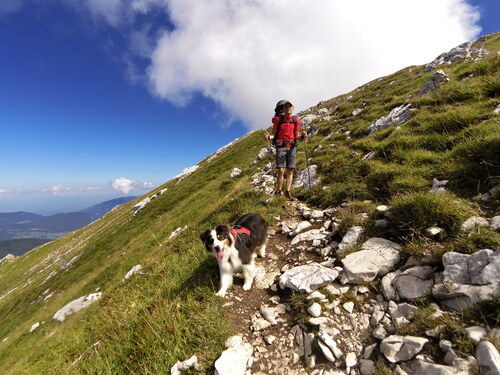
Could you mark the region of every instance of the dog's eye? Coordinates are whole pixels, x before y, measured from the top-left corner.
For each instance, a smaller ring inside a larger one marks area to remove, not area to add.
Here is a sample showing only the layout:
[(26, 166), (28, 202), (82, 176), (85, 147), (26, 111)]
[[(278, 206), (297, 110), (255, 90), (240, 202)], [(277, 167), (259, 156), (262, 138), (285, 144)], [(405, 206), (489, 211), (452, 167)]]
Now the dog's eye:
[(226, 237), (223, 235), (217, 235), (217, 238), (220, 240), (222, 240)]

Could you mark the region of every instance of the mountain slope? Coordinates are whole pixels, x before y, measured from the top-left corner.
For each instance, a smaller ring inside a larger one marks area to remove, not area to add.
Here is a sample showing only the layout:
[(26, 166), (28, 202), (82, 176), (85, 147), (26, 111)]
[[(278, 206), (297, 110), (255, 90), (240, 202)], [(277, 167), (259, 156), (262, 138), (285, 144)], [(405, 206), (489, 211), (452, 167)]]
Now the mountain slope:
[[(2, 373), (167, 373), (175, 362), (197, 354), (207, 373), (213, 372), (212, 364), (224, 348), (223, 343), (233, 331), (229, 315), (222, 307), (225, 301), (214, 296), (218, 280), (217, 265), (206, 253), (197, 236), (201, 231), (216, 224), (233, 222), (242, 213), (259, 212), (272, 226), (283, 213), (284, 201), (252, 189), (253, 176), (266, 166), (269, 155), (257, 161), (258, 152), (265, 146), (262, 132), (256, 130), (201, 162), (191, 175), (172, 180), (146, 196), (121, 206), (86, 227), (43, 246), (9, 263), (0, 265), (0, 364)], [(494, 111), (500, 104), (499, 59), (500, 35), (496, 34), (477, 42), (475, 46), (484, 45), (491, 54), (476, 61), (469, 59), (438, 67), (448, 74), (450, 81), (434, 92), (418, 97), (419, 91), (435, 71), (424, 72), (422, 67), (411, 67), (369, 83), (345, 95), (323, 102), (300, 115), (311, 136), (307, 144), (299, 144), (298, 168), (315, 165), (320, 183), (310, 189), (297, 188), (295, 192), (309, 204), (324, 207), (345, 207), (339, 216), (341, 235), (354, 224), (363, 225), (368, 233), (396, 240), (404, 246), (402, 255), (446, 248), (468, 253), (499, 242), (498, 234), (490, 230), (479, 230), (472, 236), (462, 236), (456, 224), (473, 213), (487, 212), (491, 216), (498, 212), (498, 198), (472, 201), (479, 194), (485, 194), (500, 183), (500, 122)], [(366, 129), (395, 108), (411, 103), (411, 117), (407, 121), (367, 136)], [(70, 301), (92, 293), (102, 293), (101, 299), (86, 309), (70, 316), (63, 322), (53, 320), (54, 314)], [(365, 209), (384, 202), (394, 208), (393, 228), (381, 229), (374, 225), (378, 217), (370, 211), (367, 221), (359, 214)], [(446, 228), (446, 236), (439, 245), (422, 242), (422, 230), (437, 223)], [(447, 194), (429, 197), (434, 178), (448, 181)], [(143, 273), (123, 281), (125, 274), (139, 263)], [(228, 178), (234, 167), (243, 170), (239, 176)], [(29, 329), (37, 321), (41, 325), (30, 334)], [(178, 228), (185, 229), (170, 237)], [(363, 158), (372, 151), (372, 158)]]

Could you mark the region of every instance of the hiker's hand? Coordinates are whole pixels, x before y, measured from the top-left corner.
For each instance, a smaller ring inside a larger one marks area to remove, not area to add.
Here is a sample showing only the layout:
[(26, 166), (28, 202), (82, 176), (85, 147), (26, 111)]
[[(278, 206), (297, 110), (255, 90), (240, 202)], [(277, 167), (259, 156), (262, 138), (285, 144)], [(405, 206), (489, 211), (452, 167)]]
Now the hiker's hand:
[(301, 134), (301, 139), (304, 141), (306, 141), (307, 137), (307, 132), (305, 131), (304, 130)]
[(264, 134), (266, 141), (270, 141), (268, 140), (272, 139), (272, 136), (267, 132), (264, 133)]

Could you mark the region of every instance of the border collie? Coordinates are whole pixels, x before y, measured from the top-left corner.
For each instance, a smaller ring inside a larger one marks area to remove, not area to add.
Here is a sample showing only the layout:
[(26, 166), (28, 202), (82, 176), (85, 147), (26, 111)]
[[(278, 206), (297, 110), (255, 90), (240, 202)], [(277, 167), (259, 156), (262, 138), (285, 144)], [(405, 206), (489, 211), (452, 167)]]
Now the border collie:
[(243, 290), (250, 290), (255, 274), (255, 267), (254, 258), (258, 255), (264, 258), (267, 239), (267, 224), (263, 218), (258, 214), (254, 213), (250, 213), (240, 217), (236, 222), (232, 228), (227, 225), (219, 225), (213, 229), (208, 229), (200, 234), (200, 238), (209, 252), (217, 259), (220, 273), (220, 290), (215, 294), (224, 297), (228, 288), (232, 285), (234, 273), (241, 269), (244, 277), (244, 281)]

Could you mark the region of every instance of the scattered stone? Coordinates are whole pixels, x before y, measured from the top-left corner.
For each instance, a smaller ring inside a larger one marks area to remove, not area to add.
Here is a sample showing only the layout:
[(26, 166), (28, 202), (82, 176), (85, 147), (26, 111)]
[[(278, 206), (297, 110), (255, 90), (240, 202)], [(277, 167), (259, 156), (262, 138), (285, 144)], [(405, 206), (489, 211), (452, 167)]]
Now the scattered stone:
[(488, 227), (489, 223), (487, 219), (481, 217), (473, 216), (469, 218), (461, 225), (461, 230), (465, 232), (473, 229), (479, 227)]
[(410, 360), (418, 354), (423, 348), (423, 347), (429, 340), (425, 338), (410, 336), (392, 335), (381, 341), (380, 350), (389, 361), (393, 363)]
[(414, 299), (421, 298), (431, 292), (432, 287), (434, 284), (434, 271), (432, 267), (428, 266), (421, 266), (407, 269), (395, 277), (392, 283), (397, 291), (398, 296), (402, 299)]
[(29, 331), (29, 333), (31, 333), (37, 329), (40, 325), (40, 324), (41, 323), (38, 322), (34, 323), (31, 327)]
[(441, 180), (441, 181), (435, 178), (433, 180), (433, 185), (431, 189), (430, 188), (430, 193), (432, 193), (437, 194), (446, 192), (446, 188), (445, 187), (449, 181), (447, 180)]
[(437, 70), (424, 85), (420, 91), (417, 95), (417, 96), (421, 96), (435, 91), (438, 88), (449, 81), (449, 77), (448, 76), (443, 70)]
[(362, 250), (348, 255), (342, 260), (344, 271), (341, 277), (341, 281), (344, 285), (345, 283), (362, 284), (373, 280), (378, 276), (382, 276), (388, 273), (400, 259), (399, 250), (401, 246), (391, 241), (384, 239), (375, 237), (370, 239), (363, 244)]
[(316, 263), (295, 267), (283, 273), (279, 279), (279, 284), (282, 289), (289, 288), (298, 292), (305, 293), (310, 293), (314, 290), (322, 287), (335, 280), (340, 272), (334, 269), (328, 268)]
[(347, 231), (347, 232), (343, 237), (338, 250), (339, 253), (342, 253), (346, 251), (356, 244), (356, 243), (359, 238), (364, 232), (364, 228), (360, 226), (355, 226), (351, 228)]
[(486, 336), (487, 335), (487, 331), (483, 327), (477, 326), (471, 326), (473, 327), (469, 327), (465, 328), (465, 330), (469, 339), (476, 345), (480, 343)]
[(310, 315), (316, 318), (320, 316), (321, 314), (321, 305), (318, 303), (313, 303), (307, 310)]
[[(496, 216), (492, 218), (490, 224), (492, 229), (498, 232), (500, 232), (500, 216)], [(1, 260), (0, 262), (1, 264)]]
[(479, 362), (480, 369), (483, 375), (496, 375), (500, 374), (500, 355), (498, 351), (494, 345), (490, 342), (486, 341), (481, 341), (478, 345), (476, 349), (476, 357)]
[(238, 168), (233, 168), (233, 169), (230, 173), (229, 178), (233, 178), (241, 174), (242, 172), (242, 170)]
[(198, 364), (198, 360), (196, 356), (192, 356), (191, 358), (182, 362), (178, 361), (171, 369), (171, 375), (181, 375), (183, 370), (188, 370), (192, 368), (194, 368), (198, 371), (200, 371), (202, 367)]
[(134, 275), (138, 273), (139, 273), (143, 274), (140, 272), (142, 269), (142, 265), (135, 265), (135, 266), (130, 269), (132, 270), (129, 270), (122, 280), (123, 281), (127, 280)]
[(459, 60), (467, 58), (469, 56), (469, 52), (473, 42), (469, 41), (461, 44), (447, 52), (440, 54), (438, 57), (428, 64), (426, 66), (423, 71), (425, 72), (430, 71), (439, 65), (446, 64), (450, 64)]
[(77, 299), (70, 302), (61, 309), (54, 314), (53, 319), (57, 321), (62, 322), (66, 319), (66, 317), (83, 309), (88, 307), (93, 303), (101, 298), (102, 294), (100, 291), (96, 293), (90, 294), (86, 296), (83, 296)]
[(244, 375), (247, 369), (247, 365), (253, 353), (253, 349), (251, 345), (247, 343), (243, 343), (240, 336), (240, 340), (235, 340), (235, 342), (231, 342), (231, 346), (228, 347), (215, 362), (215, 375)]
[(393, 109), (392, 109), (388, 115), (380, 118), (373, 123), (365, 129), (365, 133), (369, 136), (385, 128), (393, 126), (402, 124), (406, 122), (411, 118), (412, 112), (411, 103), (407, 103)]
[(484, 249), (469, 255), (453, 252), (449, 252), (443, 255), (442, 260), (444, 268), (441, 280), (435, 284), (432, 290), (432, 295), (441, 301), (440, 303), (452, 309), (460, 311), (477, 303), (486, 300), (500, 297), (500, 261), (500, 249), (493, 251), (488, 249)]

